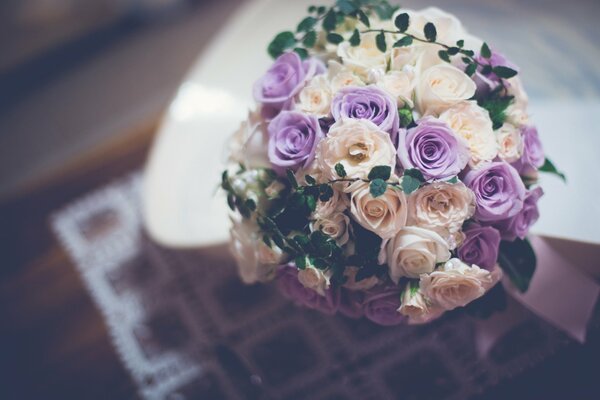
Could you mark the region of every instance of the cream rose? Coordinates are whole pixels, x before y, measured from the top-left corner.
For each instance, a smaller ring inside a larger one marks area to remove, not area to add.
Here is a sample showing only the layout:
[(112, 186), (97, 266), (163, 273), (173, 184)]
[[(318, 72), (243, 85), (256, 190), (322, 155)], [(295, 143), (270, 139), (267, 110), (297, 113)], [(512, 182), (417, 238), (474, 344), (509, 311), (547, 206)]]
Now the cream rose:
[(327, 136), (320, 142), (317, 152), (317, 158), (319, 166), (324, 176), (332, 180), (338, 178), (335, 167), (338, 162), (343, 165), (347, 174), (348, 178), (367, 178), (369, 172), (374, 166), (385, 165), (389, 166), (394, 170), (396, 163), (396, 151), (388, 133), (382, 131), (370, 121), (360, 119), (344, 119), (332, 125)]
[(520, 130), (512, 124), (506, 121), (501, 128), (496, 131), (496, 138), (498, 143), (499, 151), (498, 155), (502, 159), (510, 163), (516, 161), (521, 157), (523, 150), (523, 142)]
[(421, 324), (429, 322), (443, 314), (444, 310), (432, 304), (423, 294), (417, 285), (407, 284), (401, 296), (401, 305), (398, 311), (409, 318), (409, 324)]
[(476, 86), (469, 76), (459, 69), (449, 64), (445, 63), (432, 66), (424, 70), (420, 76), (415, 92), (416, 102), (417, 107), (422, 114), (431, 114), (436, 116), (457, 103), (470, 98), (475, 94)]
[(271, 168), (267, 153), (268, 145), (268, 139), (267, 124), (261, 116), (259, 111), (254, 111), (248, 113), (248, 118), (242, 122), (238, 130), (232, 136), (229, 142), (228, 155), (228, 162), (235, 164), (242, 163), (248, 168)]
[(265, 244), (260, 237), (258, 227), (252, 220), (240, 220), (232, 219), (232, 226), (230, 230), (231, 239), (230, 244), (230, 250), (236, 261), (240, 277), (245, 283), (250, 284), (259, 281), (264, 282), (274, 278), (277, 266), (287, 261), (287, 257), (283, 251), (276, 246), (270, 247)]
[(313, 231), (320, 231), (334, 239), (339, 246), (342, 246), (348, 242), (350, 230), (350, 219), (345, 214), (341, 213), (332, 214), (328, 216), (319, 218), (310, 224)]
[[(361, 41), (359, 45), (354, 47), (347, 41), (340, 43), (337, 50), (337, 54), (342, 60), (344, 65), (357, 74), (362, 80), (368, 80), (369, 74), (375, 71), (381, 71), (385, 72), (389, 56), (389, 52), (383, 53), (377, 48), (376, 41), (377, 32), (370, 32), (361, 35)], [(390, 37), (388, 43), (393, 42)]]
[(508, 80), (508, 94), (513, 96), (514, 98), (511, 104), (507, 108), (505, 112), (506, 118), (507, 121), (518, 127), (529, 124), (529, 117), (527, 112), (528, 102), (528, 96), (525, 91), (519, 76), (516, 76)]
[(399, 189), (389, 186), (384, 194), (375, 198), (370, 193), (369, 184), (361, 181), (356, 181), (345, 190), (351, 193), (351, 213), (353, 218), (362, 226), (366, 229), (375, 233), (382, 238), (386, 239), (393, 236), (406, 225), (408, 208), (406, 195)]
[(464, 221), (471, 217), (475, 211), (475, 198), (473, 192), (461, 182), (454, 184), (443, 182), (434, 182), (420, 188), (409, 196), (409, 225), (414, 225), (435, 231), (445, 239), (449, 236), (459, 231)]
[(480, 162), (493, 160), (498, 153), (498, 144), (493, 129), (491, 120), (487, 111), (479, 106), (473, 101), (465, 101), (455, 105), (441, 114), (438, 118), (447, 123), (454, 132), (467, 143), (471, 156), (470, 166), (477, 166)]
[(404, 228), (393, 238), (386, 245), (386, 251), (387, 261), (389, 268), (389, 275), (392, 280), (397, 283), (401, 277), (417, 278), (422, 274), (428, 273), (433, 271), (437, 263), (447, 261), (450, 257), (450, 252), (447, 243), (440, 235), (433, 231), (418, 227), (413, 226), (409, 226)]
[(475, 265), (469, 266), (458, 259), (454, 258), (445, 263), (444, 266), (429, 274), (423, 274), (420, 278), (420, 289), (433, 303), (446, 310), (451, 310), (455, 308), (464, 306), (476, 299), (482, 296), (502, 278), (502, 271), (497, 267), (491, 271), (482, 269)]
[(344, 275), (347, 279), (343, 286), (344, 287), (350, 290), (366, 291), (374, 287), (379, 283), (379, 279), (375, 276), (371, 276), (356, 282), (356, 275), (359, 269), (359, 267), (349, 266), (344, 269)]
[(328, 79), (323, 75), (318, 75), (311, 80), (306, 87), (303, 88), (298, 97), (298, 102), (296, 106), (298, 109), (309, 114), (313, 114), (319, 117), (323, 117), (329, 115), (332, 96), (332, 93)]
[(389, 93), (397, 100), (399, 107), (403, 107), (406, 103), (411, 109), (413, 106), (413, 92), (416, 84), (414, 68), (406, 66), (402, 71), (391, 71), (379, 78), (376, 84)]
[(325, 273), (321, 270), (314, 267), (315, 266), (307, 265), (306, 267), (298, 272), (298, 279), (300, 283), (307, 288), (311, 289), (317, 292), (320, 296), (325, 296), (327, 290), (330, 286), (330, 277)]
[(330, 86), (333, 93), (335, 93), (344, 87), (349, 86), (364, 86), (365, 84), (363, 80), (352, 71), (341, 64), (333, 60), (328, 62), (328, 78), (330, 82)]

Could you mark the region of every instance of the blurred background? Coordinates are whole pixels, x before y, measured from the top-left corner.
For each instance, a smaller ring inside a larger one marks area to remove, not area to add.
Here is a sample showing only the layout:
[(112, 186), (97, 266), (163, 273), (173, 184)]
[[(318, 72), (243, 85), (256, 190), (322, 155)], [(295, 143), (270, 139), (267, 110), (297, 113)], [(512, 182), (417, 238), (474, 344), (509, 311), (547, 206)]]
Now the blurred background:
[[(244, 0), (2, 0), (0, 7), (0, 199), (13, 196), (57, 170), (64, 164), (112, 138), (122, 136), (126, 130), (156, 117), (164, 110), (183, 76), (206, 44), (226, 22), (228, 17)], [(501, 49), (522, 68), (528, 91), (532, 98), (600, 99), (600, 55), (597, 19), (600, 15), (600, 3), (596, 0), (576, 0), (569, 2), (554, 0), (434, 0), (425, 2), (410, 0), (401, 4), (417, 8), (435, 4), (459, 15), (467, 27)], [(532, 58), (531, 44), (536, 52)]]

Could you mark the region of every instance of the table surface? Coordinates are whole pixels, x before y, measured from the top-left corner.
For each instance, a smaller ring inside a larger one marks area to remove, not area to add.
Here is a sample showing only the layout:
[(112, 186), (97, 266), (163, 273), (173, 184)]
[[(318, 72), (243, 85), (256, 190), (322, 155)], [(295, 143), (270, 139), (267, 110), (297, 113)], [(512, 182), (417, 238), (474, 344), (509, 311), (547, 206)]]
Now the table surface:
[[(132, 398), (136, 396), (135, 388), (113, 349), (104, 323), (70, 260), (49, 229), (48, 219), (52, 212), (85, 193), (143, 165), (157, 122), (149, 121), (143, 125), (123, 134), (118, 141), (109, 143), (65, 167), (61, 172), (49, 175), (25, 193), (0, 205), (0, 239), (3, 262), (0, 271), (0, 339), (0, 399)], [(569, 353), (559, 353), (542, 365), (496, 387), (492, 397), (488, 393), (481, 398), (506, 398), (509, 394), (528, 393), (528, 398), (593, 398), (592, 394), (600, 391), (600, 384), (595, 376), (600, 348), (600, 338), (591, 337), (585, 346), (570, 347)]]

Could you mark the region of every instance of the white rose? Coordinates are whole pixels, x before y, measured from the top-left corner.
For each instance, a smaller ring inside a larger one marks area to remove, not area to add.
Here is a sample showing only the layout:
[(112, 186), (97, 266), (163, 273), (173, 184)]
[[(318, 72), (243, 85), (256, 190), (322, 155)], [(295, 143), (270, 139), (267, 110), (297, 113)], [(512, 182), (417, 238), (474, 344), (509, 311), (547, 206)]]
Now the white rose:
[(332, 92), (327, 78), (323, 75), (319, 75), (310, 80), (310, 81), (302, 90), (299, 94), (298, 98), (298, 102), (296, 106), (301, 111), (321, 117), (327, 116), (329, 114), (332, 97)]
[(377, 85), (392, 95), (397, 101), (399, 107), (403, 107), (406, 103), (411, 109), (413, 106), (413, 100), (412, 102), (414, 88), (416, 84), (414, 69), (407, 66), (401, 71), (391, 71), (384, 75), (377, 81)]
[(330, 199), (324, 202), (319, 200), (317, 203), (316, 209), (313, 215), (317, 218), (324, 218), (329, 216), (335, 214), (342, 212), (349, 207), (349, 201), (346, 194), (339, 190), (333, 184), (333, 194)]
[[(415, 68), (415, 71), (424, 64), (420, 61), (424, 57), (429, 58), (429, 52), (433, 46), (419, 42), (413, 42), (413, 45), (408, 46), (392, 48), (390, 56), (390, 69), (393, 71), (400, 71), (407, 67)], [(437, 56), (437, 51), (435, 55)]]
[[(352, 46), (347, 40), (338, 45), (337, 54), (342, 60), (344, 65), (357, 74), (362, 80), (368, 80), (369, 74), (377, 70), (385, 72), (387, 68), (387, 63), (389, 56), (388, 52), (384, 53), (377, 48), (376, 41), (377, 32), (370, 32), (361, 35), (361, 43), (357, 46)], [(392, 42), (391, 36), (389, 35), (388, 43)]]
[(514, 98), (511, 104), (507, 108), (505, 112), (506, 118), (507, 121), (518, 127), (529, 124), (529, 117), (527, 112), (528, 102), (528, 96), (525, 91), (519, 76), (516, 76), (508, 80), (508, 94), (513, 96)]
[(328, 62), (328, 78), (330, 82), (330, 86), (333, 93), (335, 93), (341, 89), (348, 86), (364, 86), (365, 84), (363, 80), (353, 72), (349, 69), (345, 67), (341, 64), (333, 60)]
[(242, 122), (239, 129), (233, 134), (230, 141), (228, 162), (236, 164), (241, 163), (248, 168), (271, 168), (267, 153), (268, 145), (268, 139), (267, 124), (261, 116), (259, 111), (249, 112), (248, 119)]
[(298, 278), (299, 282), (307, 288), (311, 289), (317, 292), (320, 296), (325, 296), (326, 292), (330, 285), (330, 280), (329, 276), (325, 274), (322, 270), (318, 269), (311, 265), (307, 265), (306, 267), (298, 272)]
[(369, 120), (345, 119), (335, 123), (331, 126), (328, 134), (319, 144), (317, 152), (317, 158), (319, 166), (324, 176), (332, 180), (338, 178), (335, 167), (338, 162), (343, 165), (347, 174), (348, 178), (367, 178), (368, 174), (373, 167), (381, 165), (388, 165), (394, 170), (396, 163), (396, 151), (388, 133), (381, 130)]
[(422, 274), (428, 273), (433, 271), (437, 263), (447, 261), (450, 257), (450, 252), (447, 243), (440, 235), (433, 231), (418, 227), (410, 226), (404, 228), (393, 238), (386, 245), (387, 260), (390, 278), (397, 283), (401, 277), (417, 278)]
[(432, 66), (423, 71), (419, 78), (415, 93), (417, 107), (422, 114), (428, 114), (437, 115), (459, 102), (470, 98), (475, 94), (476, 86), (472, 79), (459, 69), (449, 64), (445, 63)]
[(493, 129), (492, 123), (488, 111), (480, 107), (473, 101), (465, 101), (455, 105), (441, 114), (438, 118), (447, 123), (454, 132), (467, 143), (471, 156), (470, 166), (475, 166), (484, 161), (491, 161), (498, 155), (498, 144)]
[(409, 196), (409, 225), (414, 225), (435, 231), (447, 240), (450, 235), (460, 231), (463, 222), (472, 216), (475, 211), (475, 198), (473, 192), (461, 182), (454, 184), (442, 182), (434, 182), (422, 187)]
[(345, 190), (351, 193), (351, 213), (354, 219), (362, 226), (366, 229), (375, 233), (380, 237), (384, 239), (392, 237), (401, 229), (406, 225), (408, 208), (406, 195), (400, 190), (389, 185), (385, 193), (375, 198), (370, 193), (369, 184), (361, 181), (356, 181)]
[(521, 157), (523, 150), (523, 144), (520, 129), (508, 122), (505, 122), (501, 128), (496, 131), (496, 136), (499, 149), (499, 157), (505, 161), (510, 163), (516, 161)]
[(232, 219), (232, 226), (230, 230), (231, 239), (230, 244), (230, 250), (236, 261), (240, 277), (245, 283), (250, 284), (259, 281), (264, 282), (274, 278), (277, 266), (285, 262), (287, 257), (276, 245), (272, 248), (267, 246), (260, 237), (258, 227), (252, 220), (238, 220)]
[(374, 287), (379, 283), (379, 279), (374, 275), (356, 282), (356, 275), (359, 269), (359, 267), (349, 266), (344, 269), (344, 275), (347, 279), (343, 286), (344, 287), (350, 290), (366, 291)]
[(332, 214), (328, 216), (319, 218), (310, 224), (313, 231), (320, 231), (334, 239), (339, 246), (342, 246), (347, 243), (349, 239), (350, 220), (344, 213), (339, 213), (335, 214)]
[(429, 322), (443, 314), (444, 310), (432, 304), (422, 293), (418, 286), (407, 284), (401, 296), (401, 305), (398, 311), (409, 318), (409, 324), (421, 324)]
[(491, 271), (482, 269), (475, 265), (469, 266), (458, 259), (454, 258), (445, 263), (444, 266), (429, 274), (423, 274), (420, 278), (420, 287), (423, 293), (435, 304), (446, 310), (451, 310), (457, 307), (461, 307), (480, 297), (500, 280), (502, 273), (498, 267)]

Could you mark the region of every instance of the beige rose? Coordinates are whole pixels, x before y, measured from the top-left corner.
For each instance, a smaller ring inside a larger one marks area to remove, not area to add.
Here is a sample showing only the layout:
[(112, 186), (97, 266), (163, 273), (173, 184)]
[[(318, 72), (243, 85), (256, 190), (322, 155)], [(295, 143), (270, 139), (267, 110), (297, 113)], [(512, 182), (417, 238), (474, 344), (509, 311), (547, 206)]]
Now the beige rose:
[(455, 308), (464, 306), (476, 299), (484, 295), (486, 291), (496, 284), (502, 276), (501, 270), (497, 267), (492, 271), (482, 269), (475, 265), (469, 266), (458, 259), (454, 258), (445, 263), (444, 266), (429, 274), (423, 274), (420, 278), (420, 289), (434, 304), (446, 310), (451, 310)]
[(321, 117), (329, 115), (332, 97), (332, 93), (329, 82), (324, 75), (318, 75), (312, 79), (302, 90), (298, 96), (298, 100), (296, 107), (301, 111)]
[(507, 108), (505, 112), (506, 118), (507, 121), (518, 127), (529, 124), (529, 117), (527, 112), (528, 102), (528, 96), (524, 89), (522, 82), (519, 76), (516, 76), (508, 80), (508, 94), (513, 96), (514, 98), (511, 104)]
[(333, 194), (330, 199), (324, 202), (319, 200), (317, 203), (316, 209), (314, 215), (317, 219), (321, 218), (325, 218), (333, 214), (341, 213), (349, 207), (349, 200), (346, 194), (342, 191), (337, 189), (335, 185), (331, 185), (333, 186)]
[(342, 163), (349, 178), (367, 178), (368, 174), (373, 167), (381, 165), (388, 165), (394, 170), (396, 163), (396, 151), (388, 133), (381, 130), (369, 120), (349, 119), (344, 119), (332, 125), (327, 136), (319, 144), (317, 152), (317, 162), (324, 176), (332, 180), (338, 178), (335, 168), (336, 163)]
[(418, 278), (421, 274), (425, 274), (433, 271), (437, 263), (447, 261), (450, 257), (450, 252), (447, 243), (440, 235), (433, 231), (418, 227), (413, 226), (409, 226), (404, 228), (393, 238), (386, 245), (386, 251), (387, 261), (389, 268), (389, 275), (392, 280), (397, 283), (401, 277)]
[(379, 279), (375, 276), (369, 277), (356, 282), (356, 274), (360, 268), (352, 266), (347, 266), (344, 271), (344, 275), (347, 279), (343, 286), (348, 289), (352, 290), (365, 291), (371, 289), (379, 283)]
[(234, 164), (243, 164), (248, 168), (271, 168), (267, 153), (268, 145), (268, 139), (267, 124), (261, 116), (259, 111), (249, 112), (247, 119), (241, 123), (240, 127), (232, 136), (229, 142), (228, 155), (228, 162)]
[(349, 239), (350, 224), (350, 220), (344, 213), (336, 213), (318, 219), (311, 223), (311, 227), (313, 231), (320, 231), (334, 239), (339, 246), (342, 246), (347, 243)]
[(341, 89), (348, 86), (364, 86), (365, 82), (357, 75), (348, 68), (337, 62), (332, 60), (328, 64), (328, 77), (330, 82), (330, 86), (333, 93), (335, 93)]
[(397, 101), (399, 107), (403, 107), (406, 103), (411, 109), (413, 106), (413, 100), (412, 102), (414, 88), (416, 84), (415, 73), (413, 69), (407, 66), (403, 71), (391, 71), (384, 75), (377, 81), (377, 85), (393, 96)]
[(521, 157), (523, 150), (523, 143), (520, 130), (512, 124), (506, 121), (501, 128), (496, 131), (496, 136), (499, 149), (499, 157), (505, 161), (510, 163), (516, 161)]
[(258, 226), (251, 220), (240, 220), (232, 219), (232, 226), (230, 230), (230, 250), (236, 262), (241, 280), (248, 284), (267, 281), (274, 278), (277, 266), (287, 261), (287, 257), (283, 251), (276, 246), (270, 247), (265, 244), (260, 237)]
[(445, 63), (432, 66), (424, 70), (421, 74), (415, 91), (416, 103), (418, 110), (423, 114), (431, 114), (436, 116), (452, 106), (462, 101), (469, 99), (475, 94), (476, 86), (472, 79), (459, 69), (449, 64)]
[(444, 310), (432, 304), (423, 294), (419, 288), (418, 284), (414, 285), (409, 283), (403, 291), (401, 298), (401, 305), (398, 311), (402, 314), (408, 317), (408, 323), (412, 325), (417, 324), (421, 324), (429, 322), (443, 314)]
[(330, 277), (325, 273), (321, 270), (314, 267), (315, 266), (307, 265), (306, 267), (298, 272), (298, 278), (299, 282), (307, 288), (311, 289), (317, 292), (320, 296), (325, 296), (326, 292), (330, 285)]
[(422, 187), (409, 196), (409, 225), (414, 225), (435, 231), (446, 239), (449, 236), (459, 231), (464, 221), (471, 217), (475, 211), (475, 198), (473, 192), (461, 182), (454, 184), (443, 182), (434, 182)]
[(401, 229), (406, 225), (408, 208), (406, 195), (399, 189), (389, 186), (384, 194), (375, 198), (370, 193), (369, 184), (358, 180), (348, 187), (347, 191), (351, 193), (351, 213), (353, 218), (362, 226), (366, 229), (375, 233), (379, 236), (384, 239), (392, 237)]
[(492, 122), (487, 111), (479, 106), (473, 101), (465, 101), (455, 105), (441, 114), (438, 118), (447, 123), (454, 132), (467, 143), (471, 156), (470, 166), (475, 166), (484, 161), (490, 161), (494, 159), (498, 153), (498, 146), (492, 125)]
[[(377, 32), (370, 32), (361, 35), (361, 43), (357, 46), (352, 46), (347, 40), (338, 45), (337, 54), (342, 60), (344, 65), (354, 72), (363, 80), (369, 80), (369, 74), (375, 71), (381, 71), (385, 72), (389, 56), (389, 52), (383, 53), (377, 48), (376, 41)], [(391, 35), (387, 35), (389, 38), (388, 43), (392, 43)]]

